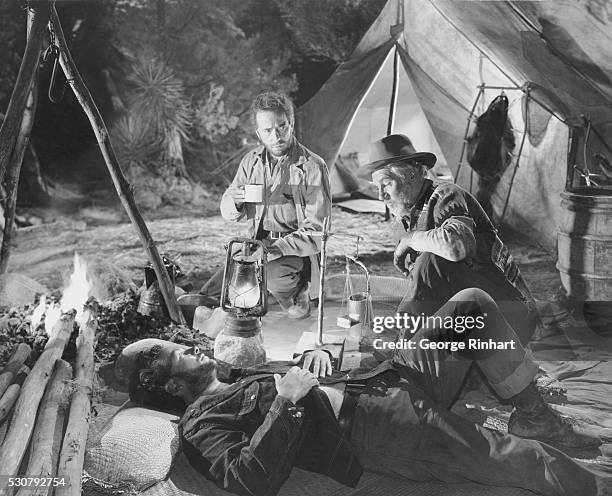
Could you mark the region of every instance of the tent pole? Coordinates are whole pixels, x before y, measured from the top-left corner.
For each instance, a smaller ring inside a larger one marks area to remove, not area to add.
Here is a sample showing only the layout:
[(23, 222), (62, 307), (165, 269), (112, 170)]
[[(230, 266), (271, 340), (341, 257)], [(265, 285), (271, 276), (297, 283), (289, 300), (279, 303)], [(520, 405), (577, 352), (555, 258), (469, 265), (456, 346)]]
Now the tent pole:
[[(393, 65), (393, 77), (391, 97), (389, 107), (387, 130), (387, 135), (392, 134), (393, 130), (396, 113), (398, 95), (399, 77), (399, 56), (397, 46), (394, 46)], [(390, 220), (390, 212), (388, 206), (385, 205), (385, 221)]]
[(54, 34), (54, 39), (60, 51), (59, 60), (63, 71), (77, 99), (87, 116), (89, 120), (120, 200), (123, 205), (139, 236), (145, 250), (153, 266), (171, 320), (176, 323), (184, 325), (186, 321), (177, 303), (174, 286), (160, 256), (155, 243), (139, 211), (133, 196), (133, 189), (124, 176), (111, 143), (108, 131), (100, 113), (88, 89), (80, 75), (68, 48), (55, 7), (55, 0), (51, 1), (51, 11), (50, 28)]
[(389, 108), (387, 131), (386, 135), (392, 134), (394, 125), (396, 112), (398, 95), (399, 77), (399, 56), (398, 52), (397, 47), (394, 47), (393, 72), (393, 79), (391, 96)]

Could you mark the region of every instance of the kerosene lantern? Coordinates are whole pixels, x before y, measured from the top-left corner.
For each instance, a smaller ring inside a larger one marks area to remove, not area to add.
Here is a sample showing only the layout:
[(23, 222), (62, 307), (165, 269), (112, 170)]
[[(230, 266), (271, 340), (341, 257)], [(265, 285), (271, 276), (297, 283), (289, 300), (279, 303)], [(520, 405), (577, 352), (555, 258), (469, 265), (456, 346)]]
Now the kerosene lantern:
[[(232, 238), (227, 245), (226, 258), (220, 304), (227, 315), (223, 329), (215, 339), (214, 350), (214, 357), (238, 367), (248, 367), (265, 363), (266, 358), (261, 331), (261, 317), (267, 313), (267, 294), (265, 268), (267, 260), (265, 247), (261, 241), (245, 238)], [(237, 244), (242, 244), (241, 249), (234, 249)]]

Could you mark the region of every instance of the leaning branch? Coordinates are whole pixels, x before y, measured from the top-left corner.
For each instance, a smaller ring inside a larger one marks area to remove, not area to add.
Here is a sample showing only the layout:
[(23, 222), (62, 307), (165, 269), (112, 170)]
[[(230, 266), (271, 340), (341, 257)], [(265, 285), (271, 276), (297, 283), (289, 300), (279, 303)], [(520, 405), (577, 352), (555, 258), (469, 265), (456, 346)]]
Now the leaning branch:
[(7, 195), (5, 206), (5, 219), (3, 236), (0, 251), (0, 274), (6, 273), (8, 267), (15, 217), (17, 198), (19, 179), (22, 165), (26, 149), (27, 149), (33, 124), (37, 100), (36, 95), (37, 91), (36, 70), (32, 80), (27, 101), (20, 126), (19, 131), (6, 175), (5, 187)]
[(28, 37), (24, 55), (7, 110), (5, 118), (0, 129), (0, 184), (2, 183), (15, 146), (28, 96), (37, 68), (42, 48), (43, 35), (49, 19), (49, 11), (47, 2), (33, 2), (29, 7), (32, 18), (31, 28)]
[(171, 319), (176, 323), (186, 324), (177, 302), (173, 284), (159, 254), (154, 241), (136, 205), (130, 185), (125, 178), (123, 174), (109, 138), (109, 133), (88, 89), (78, 71), (67, 46), (56, 9), (54, 4), (51, 9), (51, 16), (50, 23), (55, 35), (56, 43), (60, 51), (60, 63), (66, 77), (78, 101), (87, 115), (119, 197), (139, 236), (147, 254), (152, 263)]

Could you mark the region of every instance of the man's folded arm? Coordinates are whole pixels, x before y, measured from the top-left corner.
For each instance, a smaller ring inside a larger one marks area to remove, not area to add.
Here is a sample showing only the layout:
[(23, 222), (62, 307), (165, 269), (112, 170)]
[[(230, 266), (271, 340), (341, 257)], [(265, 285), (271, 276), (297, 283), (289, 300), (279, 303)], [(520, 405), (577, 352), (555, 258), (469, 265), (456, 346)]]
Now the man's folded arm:
[(409, 244), (412, 249), (418, 252), (430, 252), (450, 261), (457, 262), (474, 256), (476, 251), (476, 241), (474, 233), (475, 222), (470, 213), (467, 200), (463, 191), (451, 184), (442, 184), (434, 191), (430, 204), (432, 211), (434, 228), (424, 231), (412, 231), (407, 234), (410, 238)]
[(276, 396), (264, 421), (251, 438), (244, 432), (216, 424), (205, 424), (193, 439), (193, 443), (198, 444), (195, 438), (203, 440), (200, 446), (195, 446), (205, 460), (210, 461), (209, 475), (217, 486), (240, 495), (259, 496), (275, 495), (291, 472), (299, 443), (304, 419), (303, 407), (294, 404), (284, 397)]
[(430, 252), (441, 257), (454, 262), (463, 260), (467, 257), (474, 255), (476, 247), (476, 241), (473, 233), (474, 223), (470, 217), (464, 216), (456, 216), (446, 219), (440, 227), (425, 231), (414, 231), (410, 232), (410, 247), (416, 251), (421, 252)]

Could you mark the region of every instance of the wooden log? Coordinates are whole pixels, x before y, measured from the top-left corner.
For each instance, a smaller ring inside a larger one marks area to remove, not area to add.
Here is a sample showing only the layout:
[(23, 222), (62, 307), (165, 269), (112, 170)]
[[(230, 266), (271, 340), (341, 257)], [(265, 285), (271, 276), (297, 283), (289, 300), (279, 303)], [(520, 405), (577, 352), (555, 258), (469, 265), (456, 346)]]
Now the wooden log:
[(17, 79), (10, 99), (5, 118), (0, 129), (0, 183), (2, 183), (7, 168), (12, 156), (27, 100), (39, 61), (43, 42), (43, 38), (49, 17), (49, 8), (47, 2), (31, 2), (29, 9), (31, 13), (31, 27), (27, 40), (26, 46)]
[(173, 284), (160, 256), (155, 243), (141, 215), (135, 202), (131, 186), (127, 181), (122, 171), (109, 137), (109, 133), (98, 109), (73, 60), (65, 40), (58, 15), (54, 5), (51, 9), (50, 27), (55, 31), (55, 41), (60, 51), (60, 63), (67, 80), (90, 122), (106, 164), (118, 194), (119, 198), (138, 234), (148, 257), (152, 263), (170, 317), (174, 322), (185, 325), (186, 322), (177, 302)]
[(0, 398), (10, 385), (28, 357), (30, 356), (31, 350), (30, 346), (24, 343), (20, 343), (0, 375)]
[[(54, 338), (50, 340), (26, 379), (14, 410), (12, 421), (7, 433), (3, 444), (0, 448), (0, 467), (2, 467), (3, 475), (16, 476), (22, 461), (32, 433), (37, 411), (45, 388), (53, 370), (56, 361), (61, 357), (72, 332), (76, 313), (72, 310), (63, 314), (53, 328)], [(8, 479), (4, 478), (0, 480), (0, 494), (7, 493)]]
[(82, 315), (79, 335), (77, 339), (77, 353), (75, 373), (75, 380), (76, 388), (72, 395), (67, 427), (60, 454), (57, 473), (61, 477), (66, 477), (68, 484), (62, 487), (62, 496), (81, 496), (81, 480), (84, 462), (86, 442), (90, 423), (91, 409), (91, 398), (93, 386), (94, 368), (94, 348), (95, 332), (97, 328), (97, 304), (88, 302)]
[(21, 386), (17, 384), (12, 384), (6, 391), (0, 400), (0, 426), (8, 416), (16, 401), (18, 397), (21, 390)]
[(11, 384), (0, 400), (0, 427), (7, 420), (10, 418), (11, 411), (18, 398), (24, 381), (30, 370), (29, 368), (24, 366), (21, 371), (17, 376), (14, 384)]
[[(30, 456), (27, 469), (24, 473), (29, 476), (45, 478), (57, 476), (57, 465), (62, 438), (65, 414), (68, 406), (70, 387), (68, 383), (72, 378), (72, 366), (60, 358), (56, 363), (54, 371), (41, 403), (38, 416), (34, 430), (30, 447)], [(17, 496), (43, 496), (49, 494), (51, 489), (49, 486), (34, 488), (22, 488), (17, 492)]]

